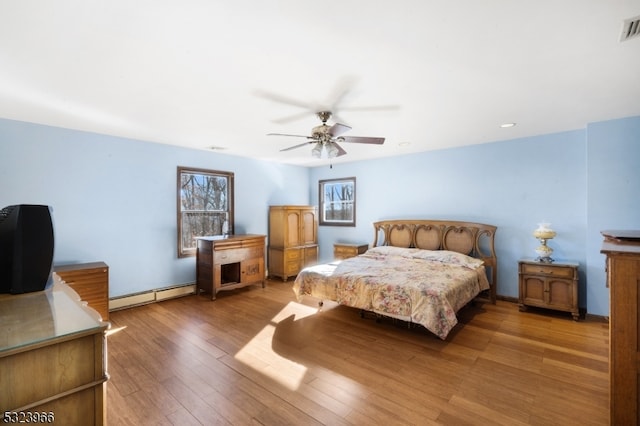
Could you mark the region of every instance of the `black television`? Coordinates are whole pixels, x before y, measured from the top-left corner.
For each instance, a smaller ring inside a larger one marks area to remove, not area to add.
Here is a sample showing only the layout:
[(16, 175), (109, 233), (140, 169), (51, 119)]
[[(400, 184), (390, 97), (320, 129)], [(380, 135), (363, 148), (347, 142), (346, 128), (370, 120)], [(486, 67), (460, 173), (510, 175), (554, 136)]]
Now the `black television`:
[(45, 205), (36, 205), (23, 204), (7, 206), (0, 211), (0, 293), (7, 293), (16, 294), (41, 291), (49, 287), (52, 282), (52, 274), (54, 247), (54, 235), (51, 208)]

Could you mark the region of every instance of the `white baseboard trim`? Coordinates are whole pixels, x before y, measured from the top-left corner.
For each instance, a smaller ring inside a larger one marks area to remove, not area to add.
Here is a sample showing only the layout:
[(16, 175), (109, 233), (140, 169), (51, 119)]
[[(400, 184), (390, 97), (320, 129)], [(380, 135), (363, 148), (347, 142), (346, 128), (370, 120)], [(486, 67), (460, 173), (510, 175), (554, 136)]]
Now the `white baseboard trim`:
[(186, 285), (156, 290), (156, 301), (160, 301), (184, 296), (194, 294), (195, 292), (195, 284), (190, 284)]
[(109, 300), (109, 311), (119, 310), (156, 302), (188, 295), (195, 293), (195, 283), (187, 284), (157, 289), (144, 292), (116, 297)]

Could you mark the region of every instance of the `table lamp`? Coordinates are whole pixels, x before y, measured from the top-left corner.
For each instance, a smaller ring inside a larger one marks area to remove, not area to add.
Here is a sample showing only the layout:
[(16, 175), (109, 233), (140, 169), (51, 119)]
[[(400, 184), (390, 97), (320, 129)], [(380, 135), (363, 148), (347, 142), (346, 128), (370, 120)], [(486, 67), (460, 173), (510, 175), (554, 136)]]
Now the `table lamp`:
[(553, 249), (547, 245), (547, 241), (554, 238), (556, 236), (556, 232), (550, 228), (551, 223), (540, 223), (537, 229), (533, 230), (533, 236), (539, 240), (541, 244), (536, 249), (536, 253), (538, 254), (537, 261), (545, 263), (551, 263), (554, 261), (551, 257), (552, 252), (553, 254)]

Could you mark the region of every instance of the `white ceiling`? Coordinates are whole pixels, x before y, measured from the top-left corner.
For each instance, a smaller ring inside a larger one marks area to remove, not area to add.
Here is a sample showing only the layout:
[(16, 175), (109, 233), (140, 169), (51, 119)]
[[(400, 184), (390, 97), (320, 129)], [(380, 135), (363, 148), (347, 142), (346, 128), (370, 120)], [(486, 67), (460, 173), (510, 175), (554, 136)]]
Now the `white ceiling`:
[[(310, 146), (283, 153), (279, 150), (306, 141), (301, 138), (266, 136), (269, 132), (307, 135), (319, 121), (313, 112), (332, 107), (340, 122), (353, 126), (348, 136), (386, 136), (385, 145), (343, 144), (347, 154), (333, 163), (489, 142), (583, 128), (590, 122), (640, 115), (640, 37), (620, 43), (623, 20), (640, 15), (640, 0), (457, 0), (337, 0), (314, 1), (292, 0), (3, 0), (0, 4), (0, 117), (200, 149), (223, 148), (225, 153), (307, 166), (324, 165), (326, 161), (311, 158)], [(275, 101), (278, 97), (295, 101), (305, 108)], [(516, 122), (515, 128), (499, 128), (505, 122)], [(280, 124), (280, 118), (299, 117)]]

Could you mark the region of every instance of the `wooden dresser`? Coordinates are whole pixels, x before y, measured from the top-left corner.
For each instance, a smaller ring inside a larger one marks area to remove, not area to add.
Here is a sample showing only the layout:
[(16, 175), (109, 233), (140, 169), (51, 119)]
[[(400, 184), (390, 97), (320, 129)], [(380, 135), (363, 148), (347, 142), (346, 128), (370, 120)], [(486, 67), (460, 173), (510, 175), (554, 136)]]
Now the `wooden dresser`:
[(640, 231), (602, 231), (605, 238), (601, 251), (606, 257), (607, 284), (610, 290), (609, 352), (610, 394), (610, 425), (640, 425), (640, 394), (639, 390), (640, 360), (640, 317), (639, 313), (640, 283)]
[(317, 263), (318, 259), (318, 223), (317, 208), (313, 206), (288, 205), (284, 206), (270, 206), (269, 215), (269, 275), (280, 277), (284, 282), (290, 277), (295, 277), (304, 267)]
[(241, 235), (201, 237), (197, 238), (196, 265), (196, 293), (205, 292), (211, 295), (211, 299), (215, 300), (217, 292), (224, 290), (229, 290), (259, 283), (264, 287), (265, 279), (265, 247), (266, 235), (245, 234)]
[(563, 262), (545, 263), (530, 259), (519, 260), (519, 309), (524, 312), (530, 306), (569, 312), (572, 314), (574, 320), (579, 320), (578, 277), (578, 270), (579, 264), (575, 262)]
[(81, 426), (106, 424), (106, 392), (107, 370), (105, 334), (109, 324), (100, 320), (97, 312), (81, 303), (79, 296), (68, 286), (58, 279), (52, 287), (44, 291), (12, 295), (0, 295), (0, 410), (6, 423), (25, 423), (75, 425)]
[(109, 320), (109, 267), (103, 262), (86, 263), (55, 266), (53, 271), (67, 284), (76, 291), (82, 300), (86, 302), (101, 315), (104, 320)]

